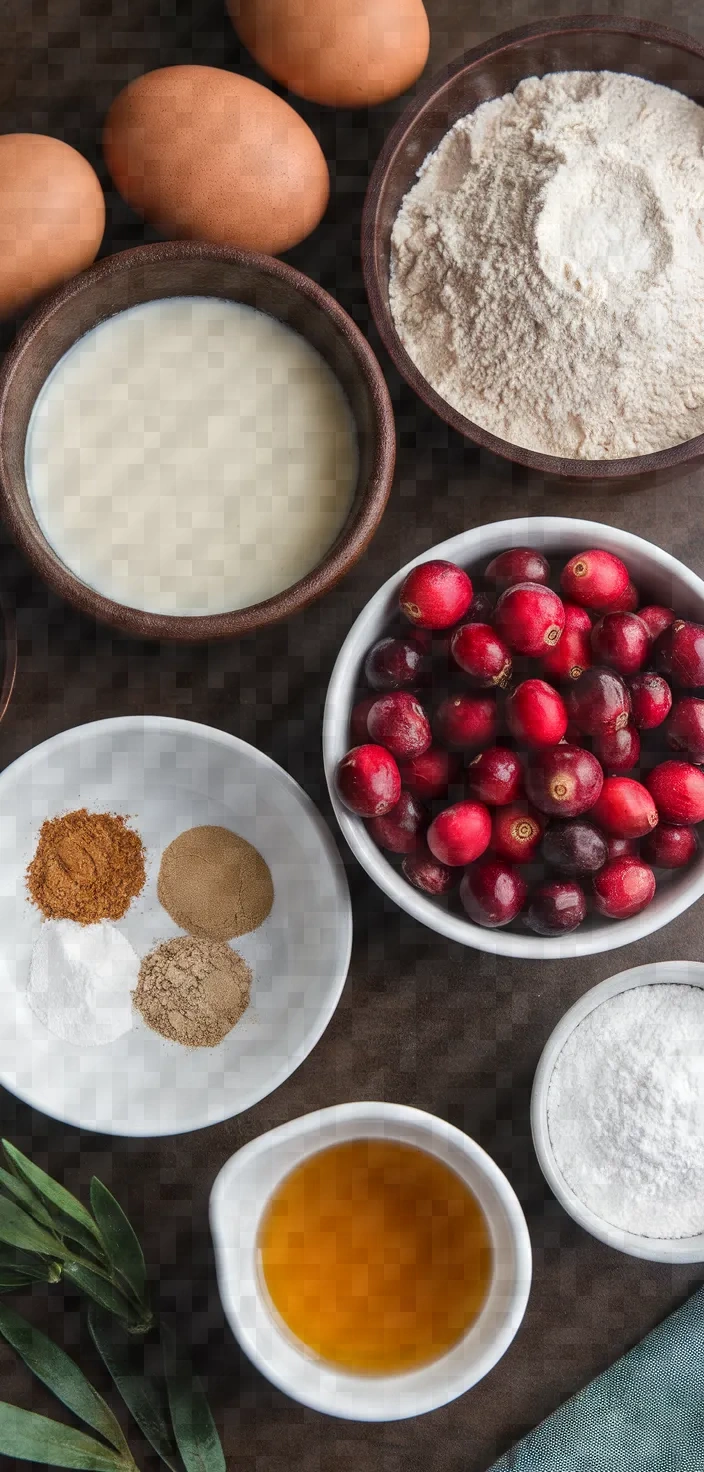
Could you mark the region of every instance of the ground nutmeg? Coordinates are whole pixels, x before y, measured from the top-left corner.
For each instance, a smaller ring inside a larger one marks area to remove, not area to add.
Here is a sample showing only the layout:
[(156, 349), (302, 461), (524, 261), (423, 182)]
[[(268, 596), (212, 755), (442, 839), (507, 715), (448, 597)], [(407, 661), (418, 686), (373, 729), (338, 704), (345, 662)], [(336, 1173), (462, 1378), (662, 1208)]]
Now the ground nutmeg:
[(122, 816), (108, 813), (91, 813), (84, 808), (45, 821), (42, 826), (35, 855), (27, 871), (27, 885), (32, 902), (50, 919), (68, 919), (87, 925), (103, 920), (118, 920), (125, 914), (133, 898), (139, 894), (145, 883), (144, 849), (140, 838)]

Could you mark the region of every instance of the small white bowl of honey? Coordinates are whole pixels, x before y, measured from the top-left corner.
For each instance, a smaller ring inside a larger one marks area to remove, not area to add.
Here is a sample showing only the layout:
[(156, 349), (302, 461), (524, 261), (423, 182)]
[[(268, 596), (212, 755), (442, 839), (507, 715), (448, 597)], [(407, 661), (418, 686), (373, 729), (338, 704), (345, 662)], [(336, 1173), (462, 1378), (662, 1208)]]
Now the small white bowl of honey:
[(247, 1144), (224, 1164), (211, 1191), (210, 1215), (221, 1300), (232, 1330), (248, 1357), (272, 1383), (305, 1406), (339, 1417), (370, 1422), (402, 1419), (436, 1409), (467, 1391), (492, 1369), (514, 1339), (525, 1311), (531, 1283), (531, 1247), (524, 1215), (511, 1185), (492, 1159), (462, 1131), (423, 1111), (390, 1103), (364, 1102), (333, 1106), (286, 1123)]

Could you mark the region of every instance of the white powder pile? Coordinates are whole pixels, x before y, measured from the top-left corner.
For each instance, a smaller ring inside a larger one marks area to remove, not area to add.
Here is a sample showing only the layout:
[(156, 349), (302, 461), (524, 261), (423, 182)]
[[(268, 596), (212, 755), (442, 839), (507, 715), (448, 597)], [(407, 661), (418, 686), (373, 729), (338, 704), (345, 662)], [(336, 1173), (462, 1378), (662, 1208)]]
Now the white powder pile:
[(32, 1010), (53, 1034), (65, 1041), (85, 1045), (95, 1045), (113, 1042), (133, 1026), (131, 992), (137, 985), (140, 962), (136, 952), (119, 930), (107, 921), (85, 926), (69, 920), (49, 920), (43, 924), (33, 951), (27, 997)]
[(704, 989), (676, 984), (657, 984), (627, 990), (597, 1006), (574, 1030), (558, 1057), (550, 1080), (547, 1102), (548, 1131), (558, 1167), (578, 1198), (604, 1221), (619, 1229), (654, 1238), (681, 1238), (704, 1232)]
[(572, 72), (527, 79), (511, 94), (489, 101), (456, 123), (420, 167), (418, 181), (406, 196), (393, 227), (390, 300), (395, 326), (407, 351), (428, 382), (451, 405), (485, 429), (522, 446), (556, 455), (596, 459), (628, 457), (665, 448), (704, 432), (704, 109), (679, 93), (626, 74)]

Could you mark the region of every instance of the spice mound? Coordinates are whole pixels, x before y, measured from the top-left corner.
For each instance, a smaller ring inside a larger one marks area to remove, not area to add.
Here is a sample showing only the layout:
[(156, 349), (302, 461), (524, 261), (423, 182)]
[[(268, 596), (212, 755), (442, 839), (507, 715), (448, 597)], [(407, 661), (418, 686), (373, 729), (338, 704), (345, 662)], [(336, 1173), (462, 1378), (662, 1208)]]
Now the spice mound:
[(557, 1058), (547, 1092), (547, 1122), (556, 1164), (579, 1199), (605, 1222), (624, 1231), (652, 1238), (682, 1238), (704, 1232), (704, 990), (695, 986), (662, 983), (629, 989), (601, 1003), (576, 1027)]
[(133, 898), (141, 892), (145, 882), (144, 849), (140, 838), (127, 824), (122, 816), (105, 813), (92, 813), (82, 809), (43, 822), (35, 855), (27, 871), (27, 883), (31, 899), (47, 918), (73, 920), (85, 925), (104, 920), (118, 920), (125, 914)]
[(268, 866), (257, 849), (246, 840), (224, 827), (205, 825), (187, 830), (169, 844), (162, 857), (158, 881), (158, 899), (177, 926), (195, 936), (222, 941), (240, 936), (258, 928), (270, 913), (274, 897), (273, 882)]
[(128, 940), (109, 922), (86, 926), (63, 919), (44, 923), (33, 950), (27, 999), (34, 1013), (54, 1035), (66, 1042), (91, 1046), (112, 1043), (132, 1028), (131, 992), (138, 979), (139, 960)]
[(134, 1004), (149, 1027), (171, 1040), (190, 1047), (213, 1047), (220, 1043), (239, 1020), (249, 1004), (251, 972), (244, 960), (224, 943), (184, 936), (162, 943), (144, 959), (140, 968), (137, 988), (133, 995)]

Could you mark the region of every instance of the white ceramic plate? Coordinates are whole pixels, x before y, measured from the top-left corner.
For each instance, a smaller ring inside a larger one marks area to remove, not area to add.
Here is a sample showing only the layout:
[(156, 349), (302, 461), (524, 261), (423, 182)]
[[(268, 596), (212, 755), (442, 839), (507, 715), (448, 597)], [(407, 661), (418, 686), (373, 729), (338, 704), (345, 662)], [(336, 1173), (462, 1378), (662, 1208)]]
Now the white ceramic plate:
[(650, 1238), (627, 1232), (612, 1226), (594, 1213), (578, 1198), (560, 1171), (552, 1149), (547, 1120), (547, 1098), (550, 1081), (557, 1058), (574, 1029), (599, 1005), (622, 992), (647, 985), (677, 984), (704, 987), (704, 964), (690, 961), (671, 961), (640, 966), (619, 973), (592, 988), (571, 1007), (556, 1026), (545, 1045), (535, 1075), (531, 1099), (531, 1122), (534, 1145), (541, 1169), (552, 1191), (569, 1215), (592, 1235), (609, 1246), (634, 1257), (662, 1263), (689, 1263), (704, 1262), (704, 1233), (689, 1237), (672, 1239)]
[[(0, 1082), (24, 1101), (66, 1123), (114, 1134), (147, 1137), (174, 1134), (220, 1122), (255, 1104), (285, 1080), (312, 1050), (336, 1008), (348, 969), (352, 934), (351, 906), (343, 867), (331, 836), (311, 801), (288, 774), (262, 753), (233, 736), (195, 723), (162, 717), (128, 717), (97, 722), (65, 732), (30, 751), (0, 774)], [(157, 901), (156, 882), (161, 852), (182, 831), (199, 823), (230, 827), (258, 847), (269, 864), (276, 889), (273, 909), (262, 928), (232, 943), (253, 969), (251, 1006), (225, 1040), (215, 1049), (186, 1049), (149, 1030), (135, 1011), (133, 1030), (108, 1047), (79, 1047), (54, 1038), (33, 1014), (25, 999), (31, 951), (42, 920), (27, 898), (25, 876), (43, 820), (82, 807), (124, 814), (140, 833), (148, 854), (147, 885), (119, 925), (140, 956), (180, 932)]]
[(659, 873), (657, 895), (647, 908), (629, 920), (613, 921), (592, 913), (578, 930), (560, 937), (543, 938), (517, 928), (489, 929), (473, 923), (463, 913), (455, 896), (450, 903), (433, 899), (412, 886), (373, 841), (363, 820), (346, 810), (336, 794), (334, 777), (338, 762), (349, 748), (349, 719), (367, 650), (385, 633), (396, 609), (400, 586), (411, 567), (433, 558), (452, 560), (469, 569), (483, 569), (498, 552), (514, 546), (534, 546), (550, 557), (564, 558), (592, 547), (604, 548), (623, 559), (637, 585), (654, 601), (673, 606), (682, 616), (704, 623), (704, 581), (665, 551), (631, 533), (599, 523), (565, 517), (530, 517), (497, 522), (471, 529), (425, 551), (389, 578), (362, 610), (342, 645), (330, 679), (324, 715), (323, 747), (327, 781), (336, 817), (348, 845), (370, 877), (399, 907), (430, 928), (456, 942), (498, 955), (544, 960), (594, 954), (632, 943), (669, 923), (704, 893), (704, 851), (684, 870)]

